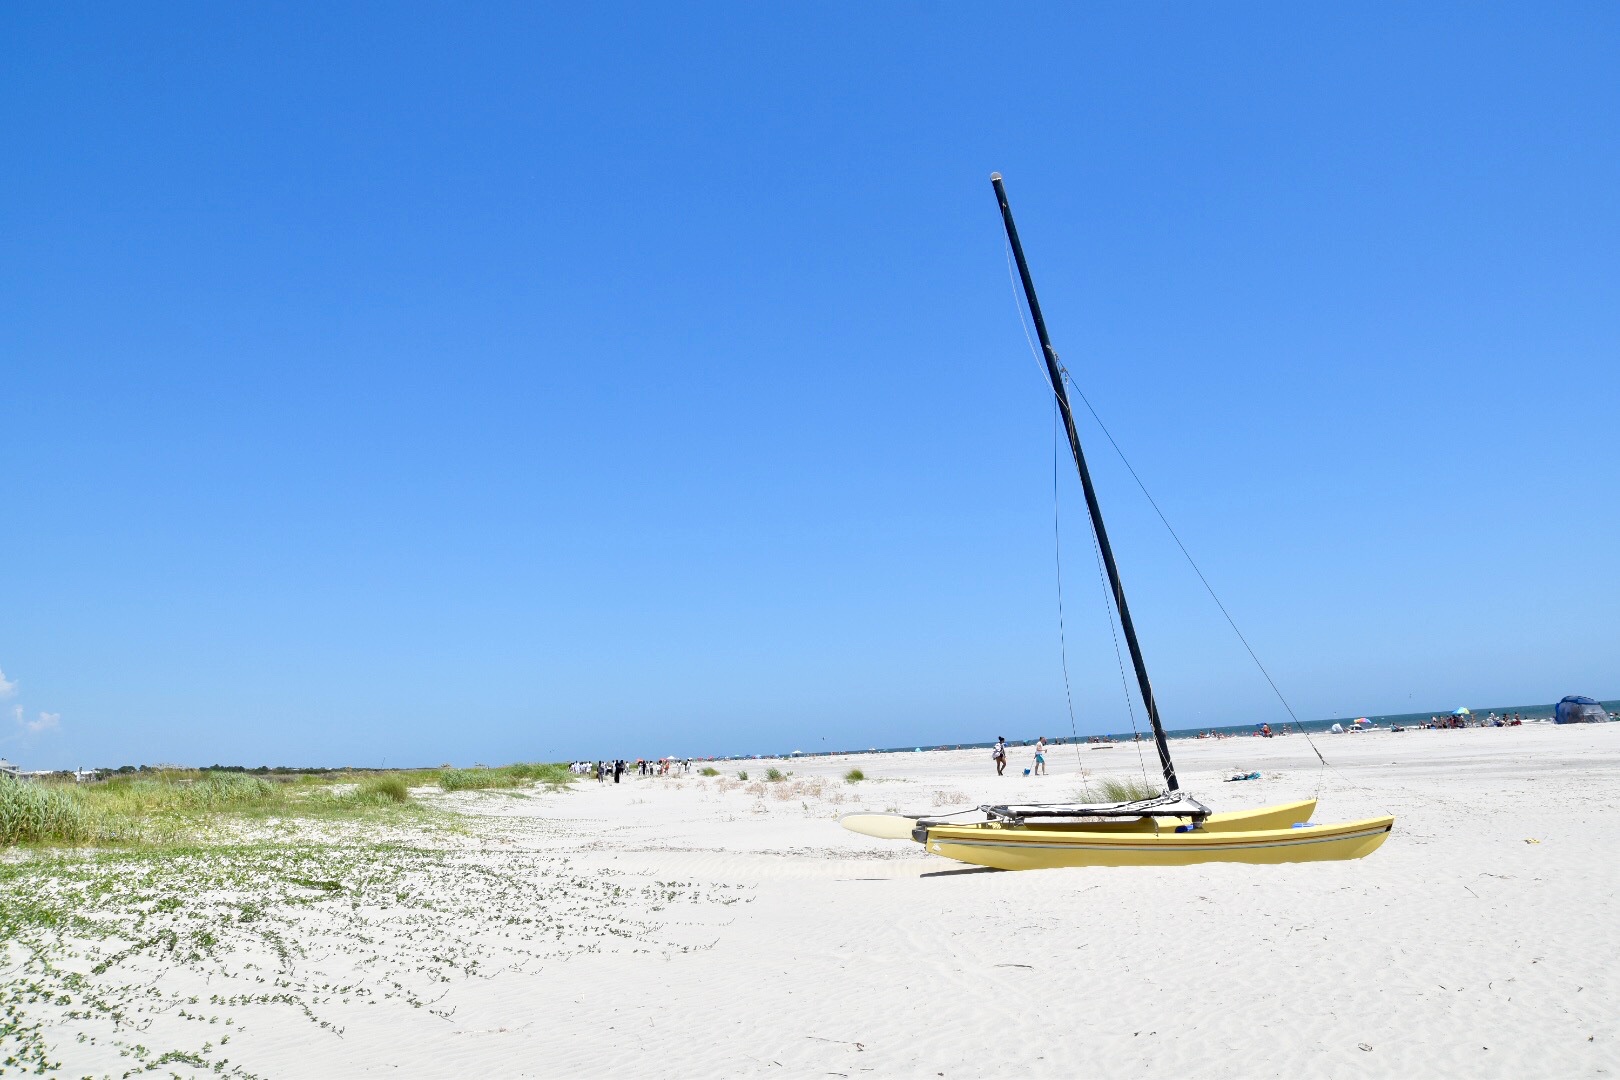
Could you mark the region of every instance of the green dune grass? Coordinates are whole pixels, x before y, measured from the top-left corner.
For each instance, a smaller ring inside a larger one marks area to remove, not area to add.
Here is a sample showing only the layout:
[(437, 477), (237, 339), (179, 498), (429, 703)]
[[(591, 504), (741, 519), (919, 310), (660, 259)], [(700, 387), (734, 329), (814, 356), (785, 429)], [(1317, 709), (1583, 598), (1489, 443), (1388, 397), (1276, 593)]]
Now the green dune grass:
[(1131, 802), (1155, 798), (1162, 794), (1162, 789), (1133, 778), (1106, 778), (1100, 780), (1090, 781), (1087, 786), (1092, 793), (1099, 796), (1102, 802)]
[(0, 781), (0, 845), (53, 842), (75, 844), (89, 841), (95, 834), (93, 819), (74, 792), (49, 785), (40, 785), (7, 779)]
[(572, 777), (564, 764), (536, 764), (520, 763), (501, 767), (446, 770), (439, 771), (432, 779), (445, 791), (475, 790), (518, 787), (530, 783), (542, 783), (555, 788), (567, 785)]
[(509, 789), (543, 784), (555, 790), (566, 786), (571, 778), (566, 765), (522, 763), (495, 768), (379, 773), (335, 773), (269, 778), (232, 771), (183, 771), (117, 776), (90, 784), (0, 780), (0, 845), (77, 846), (144, 845), (194, 840), (214, 826), (289, 818), (367, 821), (377, 823), (420, 821), (434, 812), (410, 795), (413, 787), (436, 786), (445, 791)]

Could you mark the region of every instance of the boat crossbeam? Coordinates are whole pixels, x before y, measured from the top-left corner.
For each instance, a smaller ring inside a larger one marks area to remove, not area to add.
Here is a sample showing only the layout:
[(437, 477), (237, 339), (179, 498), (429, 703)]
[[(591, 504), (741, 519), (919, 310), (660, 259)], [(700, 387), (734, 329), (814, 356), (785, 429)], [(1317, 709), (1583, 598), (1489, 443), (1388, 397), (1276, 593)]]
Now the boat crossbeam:
[(1202, 821), (1211, 814), (1210, 808), (1181, 792), (1174, 792), (1152, 799), (1093, 804), (1083, 803), (1067, 804), (1053, 803), (984, 805), (979, 808), (990, 820), (1011, 823), (1021, 823), (1033, 820), (1067, 820), (1097, 818), (1174, 817)]

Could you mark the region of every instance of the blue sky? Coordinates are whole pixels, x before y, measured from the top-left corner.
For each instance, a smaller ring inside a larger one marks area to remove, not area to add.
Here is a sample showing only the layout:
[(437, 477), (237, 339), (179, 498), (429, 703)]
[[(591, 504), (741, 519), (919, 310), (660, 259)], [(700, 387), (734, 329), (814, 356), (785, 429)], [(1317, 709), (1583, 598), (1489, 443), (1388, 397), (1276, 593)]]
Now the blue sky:
[[(1198, 6), (726, 5), (10, 7), (0, 17), (0, 576), (1, 754), (34, 767), (152, 762), (409, 764), (908, 744), (1067, 733), (1054, 607), (1051, 405), (1021, 332), (988, 173), (1004, 172), (1057, 348), (1301, 714), (1310, 717), (1619, 695), (1615, 404), (1620, 354), (1620, 13), (1611, 5)], [(1280, 719), (1281, 711), (1089, 419), (1081, 424), (1163, 711), (1171, 727)], [(1081, 733), (1129, 726), (1076, 481), (1061, 473), (1069, 655)]]

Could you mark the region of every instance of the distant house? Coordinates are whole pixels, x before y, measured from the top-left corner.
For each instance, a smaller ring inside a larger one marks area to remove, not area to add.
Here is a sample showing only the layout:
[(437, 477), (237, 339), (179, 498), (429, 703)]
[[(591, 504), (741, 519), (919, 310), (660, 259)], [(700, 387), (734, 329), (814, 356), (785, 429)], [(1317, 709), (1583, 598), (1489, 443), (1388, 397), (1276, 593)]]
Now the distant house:
[(12, 779), (18, 779), (20, 775), (20, 767), (12, 763), (5, 759), (0, 758), (0, 777)]

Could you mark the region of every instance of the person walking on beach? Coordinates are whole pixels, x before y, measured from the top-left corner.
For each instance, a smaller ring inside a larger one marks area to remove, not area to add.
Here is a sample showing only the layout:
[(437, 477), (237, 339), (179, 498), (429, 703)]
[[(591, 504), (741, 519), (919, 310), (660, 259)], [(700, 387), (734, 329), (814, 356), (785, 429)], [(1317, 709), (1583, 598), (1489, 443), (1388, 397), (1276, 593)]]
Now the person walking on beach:
[(1003, 775), (1006, 765), (1006, 744), (1003, 736), (999, 736), (992, 755), (998, 777)]
[(1046, 742), (1043, 736), (1039, 736), (1035, 747), (1034, 766), (1034, 775), (1046, 775)]

